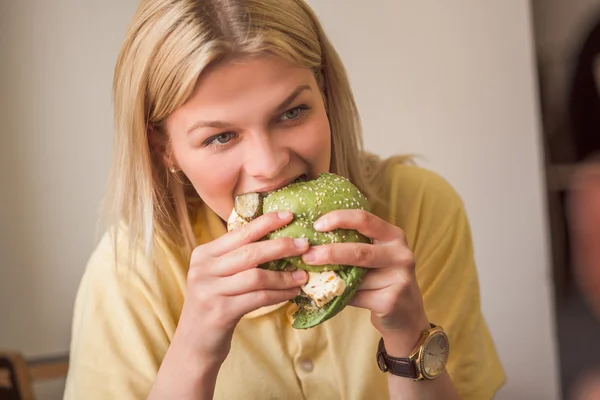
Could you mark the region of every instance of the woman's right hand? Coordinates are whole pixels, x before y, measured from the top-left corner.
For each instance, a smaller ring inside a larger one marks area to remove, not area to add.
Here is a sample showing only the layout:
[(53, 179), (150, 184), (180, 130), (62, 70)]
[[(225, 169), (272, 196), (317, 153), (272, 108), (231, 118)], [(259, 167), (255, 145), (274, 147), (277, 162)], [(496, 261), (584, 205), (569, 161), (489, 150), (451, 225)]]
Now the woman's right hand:
[(177, 332), (183, 336), (189, 350), (205, 359), (219, 364), (226, 358), (229, 351), (233, 330), (243, 315), (259, 308), (283, 302), (291, 299), (300, 293), (300, 287), (307, 282), (307, 273), (303, 271), (288, 272), (267, 270), (256, 267), (260, 264), (285, 257), (304, 254), (308, 249), (308, 242), (304, 239), (279, 238), (274, 240), (260, 241), (268, 233), (286, 225), (293, 219), (293, 213), (287, 211), (265, 214), (236, 230), (228, 233), (213, 241), (198, 247), (193, 251), (188, 276), (186, 296)]
[(188, 276), (186, 294), (183, 308), (175, 334), (165, 355), (148, 399), (212, 399), (219, 369), (228, 354), (234, 329), (243, 315), (259, 308), (289, 300), (300, 293), (300, 288), (309, 279), (305, 271), (288, 272), (267, 270), (256, 268), (259, 264), (289, 256), (301, 255), (309, 249), (307, 240), (294, 240), (289, 238), (261, 241), (268, 233), (289, 224), (293, 217), (291, 211), (265, 214), (240, 228), (195, 249), (192, 254)]

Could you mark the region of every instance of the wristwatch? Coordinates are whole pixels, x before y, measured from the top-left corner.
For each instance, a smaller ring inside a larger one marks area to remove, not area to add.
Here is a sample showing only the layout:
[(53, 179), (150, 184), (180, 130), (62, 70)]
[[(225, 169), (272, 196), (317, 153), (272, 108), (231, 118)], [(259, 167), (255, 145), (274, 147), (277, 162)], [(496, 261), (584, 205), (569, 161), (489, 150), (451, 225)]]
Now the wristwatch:
[(408, 358), (400, 358), (389, 356), (385, 349), (383, 338), (380, 339), (377, 354), (377, 363), (380, 370), (384, 372), (389, 372), (394, 375), (413, 379), (417, 381), (434, 379), (443, 373), (449, 356), (449, 341), (447, 336), (442, 327), (430, 324), (431, 328), (423, 331), (415, 348)]

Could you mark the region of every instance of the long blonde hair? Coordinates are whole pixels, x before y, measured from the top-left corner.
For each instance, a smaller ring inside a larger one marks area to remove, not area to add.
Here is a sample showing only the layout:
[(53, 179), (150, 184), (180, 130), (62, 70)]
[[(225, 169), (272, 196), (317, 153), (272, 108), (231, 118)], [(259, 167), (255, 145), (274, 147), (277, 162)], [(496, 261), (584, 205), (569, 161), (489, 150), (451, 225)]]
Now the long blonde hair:
[(169, 146), (162, 125), (168, 115), (184, 103), (191, 93), (199, 76), (207, 66), (239, 55), (274, 54), (312, 70), (323, 94), (332, 132), (332, 172), (348, 177), (371, 199), (379, 200), (373, 177), (381, 174), (385, 164), (363, 151), (361, 128), (357, 109), (345, 69), (340, 58), (325, 34), (315, 14), (303, 0), (142, 0), (135, 13), (116, 65), (113, 87), (115, 129), (114, 156), (105, 207), (114, 221), (120, 221), (126, 225), (131, 243), (141, 239), (149, 253), (158, 237), (180, 247), (184, 256), (188, 256), (196, 245), (192, 225), (193, 213), (201, 201), (183, 174), (173, 178), (160, 155), (149, 143), (149, 131), (153, 130), (162, 140), (164, 149)]

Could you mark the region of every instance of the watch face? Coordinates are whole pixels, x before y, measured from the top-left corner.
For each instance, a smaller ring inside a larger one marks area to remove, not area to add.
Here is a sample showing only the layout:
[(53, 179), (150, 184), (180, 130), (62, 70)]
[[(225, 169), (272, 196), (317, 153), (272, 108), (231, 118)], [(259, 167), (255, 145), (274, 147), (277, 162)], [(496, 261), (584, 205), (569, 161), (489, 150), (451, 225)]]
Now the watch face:
[(440, 375), (443, 371), (447, 362), (449, 354), (449, 343), (445, 334), (441, 332), (436, 332), (427, 340), (423, 346), (423, 351), (421, 359), (421, 369), (424, 376), (431, 379)]

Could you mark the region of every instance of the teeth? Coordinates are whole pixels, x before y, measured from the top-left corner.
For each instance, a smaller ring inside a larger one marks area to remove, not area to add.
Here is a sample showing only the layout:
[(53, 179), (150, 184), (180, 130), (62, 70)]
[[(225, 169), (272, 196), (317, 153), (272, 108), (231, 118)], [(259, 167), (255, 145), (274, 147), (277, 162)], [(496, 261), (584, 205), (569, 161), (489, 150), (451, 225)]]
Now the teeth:
[(294, 182), (297, 183), (301, 182), (305, 182), (307, 181), (307, 177), (306, 174), (303, 174), (297, 178)]

